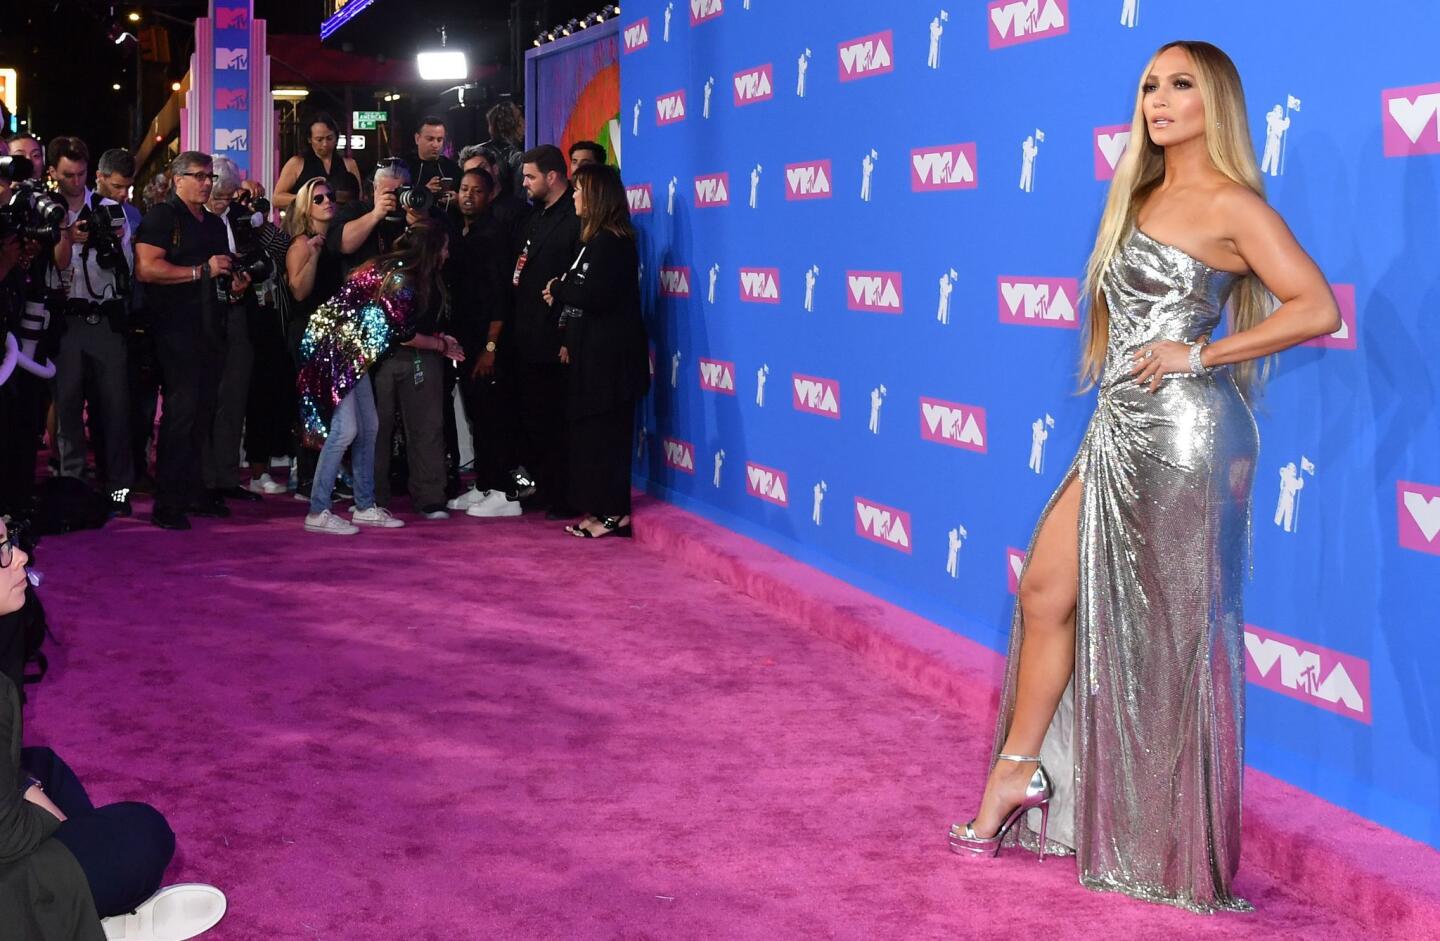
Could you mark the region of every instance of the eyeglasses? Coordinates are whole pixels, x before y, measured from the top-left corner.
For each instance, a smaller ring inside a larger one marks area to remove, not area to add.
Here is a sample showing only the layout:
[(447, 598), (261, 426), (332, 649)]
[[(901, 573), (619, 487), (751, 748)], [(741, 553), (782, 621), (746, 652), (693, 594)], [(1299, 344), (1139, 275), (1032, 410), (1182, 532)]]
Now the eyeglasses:
[(9, 532), (0, 532), (0, 552), (0, 568), (8, 568), (12, 563), (18, 544), (19, 533)]
[(327, 201), (335, 202), (335, 198), (331, 193), (325, 192), (320, 192), (312, 194), (312, 203), (317, 206), (322, 204)]
[(213, 183), (219, 179), (219, 175), (212, 172), (198, 171), (189, 172), (178, 174), (180, 176), (186, 176), (195, 178), (199, 182), (204, 182), (208, 181)]

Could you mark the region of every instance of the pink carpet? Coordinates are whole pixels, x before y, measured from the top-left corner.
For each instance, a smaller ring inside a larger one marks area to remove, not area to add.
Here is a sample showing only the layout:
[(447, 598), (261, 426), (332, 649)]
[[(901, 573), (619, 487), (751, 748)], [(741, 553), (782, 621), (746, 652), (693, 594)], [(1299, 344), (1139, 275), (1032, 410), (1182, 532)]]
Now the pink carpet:
[[(1298, 883), (1310, 866), (1333, 872), (1321, 844), (1289, 871), (1248, 858), (1238, 888), (1259, 907), (1256, 915), (1203, 917), (1080, 889), (1071, 862), (1009, 853), (997, 861), (965, 860), (946, 851), (945, 828), (976, 802), (992, 727), (990, 662), (913, 624), (865, 636), (853, 617), (895, 611), (877, 602), (841, 598), (840, 644), (812, 630), (830, 609), (802, 589), (831, 585), (822, 575), (786, 590), (683, 543), (703, 529), (711, 546), (730, 537), (673, 508), (644, 504), (639, 542), (572, 540), (541, 519), (430, 522), (343, 539), (302, 533), (303, 506), (284, 496), (179, 534), (124, 520), (101, 531), (46, 539), (39, 560), (53, 624), (64, 642), (28, 713), (28, 741), (54, 745), (102, 800), (147, 799), (168, 814), (181, 847), (170, 879), (211, 881), (227, 891), (232, 906), (215, 939), (707, 939), (1039, 937), (1188, 938), (1375, 937), (1373, 921), (1315, 901)], [(1414, 938), (1436, 928), (1393, 882), (1368, 887)]]

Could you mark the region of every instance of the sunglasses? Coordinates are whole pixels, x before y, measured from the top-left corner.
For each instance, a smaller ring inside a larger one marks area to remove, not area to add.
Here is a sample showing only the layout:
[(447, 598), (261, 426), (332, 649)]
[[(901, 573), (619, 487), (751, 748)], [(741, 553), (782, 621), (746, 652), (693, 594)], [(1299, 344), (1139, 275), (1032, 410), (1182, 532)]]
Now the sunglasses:
[(335, 198), (332, 193), (324, 192), (314, 193), (311, 198), (314, 205), (321, 205), (327, 201), (334, 202)]

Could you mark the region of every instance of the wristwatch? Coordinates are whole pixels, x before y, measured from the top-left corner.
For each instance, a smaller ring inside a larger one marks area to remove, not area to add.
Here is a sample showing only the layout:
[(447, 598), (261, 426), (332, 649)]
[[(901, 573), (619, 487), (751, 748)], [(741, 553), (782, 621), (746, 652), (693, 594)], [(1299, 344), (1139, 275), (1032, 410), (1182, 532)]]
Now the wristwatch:
[(493, 339), (486, 342), (484, 349), (486, 353), (494, 353), (497, 349), (497, 344)]

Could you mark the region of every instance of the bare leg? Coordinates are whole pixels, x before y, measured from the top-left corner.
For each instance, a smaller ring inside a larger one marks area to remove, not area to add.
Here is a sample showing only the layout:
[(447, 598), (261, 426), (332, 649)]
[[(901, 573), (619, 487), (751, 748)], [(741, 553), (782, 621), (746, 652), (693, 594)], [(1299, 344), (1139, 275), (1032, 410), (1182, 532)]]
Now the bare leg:
[[(1072, 478), (1043, 524), (1027, 562), (1019, 591), (1024, 625), (1014, 711), (1008, 736), (1001, 751), (1008, 754), (1038, 755), (1046, 731), (1073, 672), (1075, 641), (1075, 612), (1078, 594), (1078, 525), (1081, 489), (1078, 478)], [(993, 836), (1010, 811), (1020, 802), (1036, 763), (999, 761), (991, 771), (973, 827), (977, 836)]]

